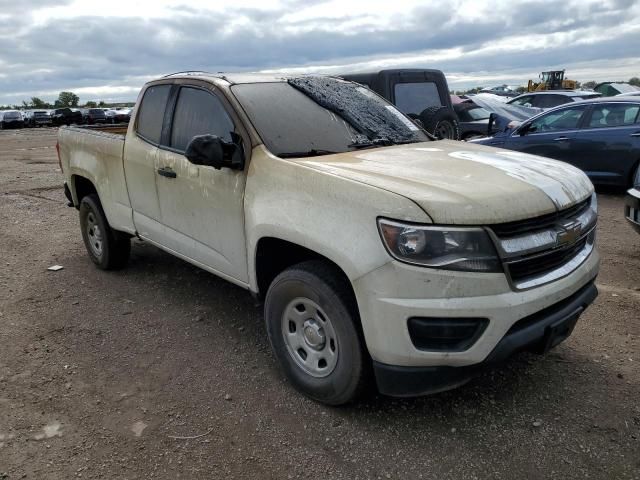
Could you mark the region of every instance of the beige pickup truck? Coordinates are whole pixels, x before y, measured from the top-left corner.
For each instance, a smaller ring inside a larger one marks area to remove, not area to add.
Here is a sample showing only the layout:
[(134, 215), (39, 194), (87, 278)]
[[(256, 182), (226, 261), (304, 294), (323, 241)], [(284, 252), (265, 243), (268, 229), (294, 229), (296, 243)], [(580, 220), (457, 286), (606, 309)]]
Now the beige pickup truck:
[(60, 128), (58, 148), (68, 199), (79, 210), (80, 228), (90, 259), (102, 269), (124, 268), (130, 252), (130, 238), (135, 236), (264, 298), (264, 317), (271, 346), (291, 384), (311, 398), (334, 405), (352, 401), (374, 382), (381, 393), (399, 397), (432, 393), (464, 384), (483, 367), (495, 364), (522, 350), (544, 352), (569, 337), (580, 314), (595, 298), (599, 258), (595, 246), (597, 204), (592, 185), (583, 173), (568, 165), (543, 158), (455, 141), (431, 141), (427, 134), (385, 100), (360, 85), (335, 78), (312, 76), (219, 75), (197, 73), (171, 75), (145, 84), (128, 127)]

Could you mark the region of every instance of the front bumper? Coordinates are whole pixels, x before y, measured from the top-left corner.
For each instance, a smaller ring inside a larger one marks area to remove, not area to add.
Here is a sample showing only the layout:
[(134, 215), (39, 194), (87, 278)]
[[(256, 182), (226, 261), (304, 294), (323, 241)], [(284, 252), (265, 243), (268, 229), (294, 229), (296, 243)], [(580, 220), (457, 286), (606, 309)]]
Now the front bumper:
[[(504, 273), (478, 273), (438, 270), (405, 264), (394, 260), (353, 281), (367, 348), (374, 361), (388, 365), (415, 367), (467, 366), (483, 362), (517, 321), (535, 314), (573, 295), (596, 277), (599, 267), (599, 254), (595, 247), (581, 265), (564, 277), (543, 285), (526, 290), (517, 291), (512, 288)], [(435, 351), (416, 348), (409, 333), (408, 320), (413, 317), (444, 319), (459, 319), (480, 318), (488, 320), (488, 324), (482, 333), (470, 347), (461, 351)]]
[(389, 365), (374, 361), (374, 370), (379, 392), (392, 396), (417, 396), (447, 390), (464, 384), (484, 369), (499, 363), (520, 351), (527, 350), (542, 354), (566, 339), (571, 334), (580, 314), (594, 301), (598, 293), (593, 280), (571, 296), (541, 311), (516, 322), (494, 348), (484, 361), (473, 365), (457, 367), (445, 366), (417, 367), (397, 366)]
[(640, 187), (636, 187), (628, 190), (625, 198), (625, 216), (627, 220), (630, 224), (636, 231), (640, 233)]

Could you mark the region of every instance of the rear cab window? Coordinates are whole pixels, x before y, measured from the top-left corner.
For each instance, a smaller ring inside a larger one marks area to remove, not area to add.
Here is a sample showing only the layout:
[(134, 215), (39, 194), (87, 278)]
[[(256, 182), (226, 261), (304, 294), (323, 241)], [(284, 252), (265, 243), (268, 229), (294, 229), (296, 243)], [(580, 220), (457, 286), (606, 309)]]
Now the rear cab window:
[(161, 85), (155, 85), (148, 88), (145, 92), (138, 111), (136, 130), (138, 134), (145, 140), (154, 144), (158, 145), (160, 142), (165, 110), (171, 87), (170, 83)]
[(410, 82), (396, 83), (394, 87), (395, 104), (398, 109), (404, 113), (418, 115), (427, 108), (432, 107), (438, 107), (443, 106), (436, 82)]

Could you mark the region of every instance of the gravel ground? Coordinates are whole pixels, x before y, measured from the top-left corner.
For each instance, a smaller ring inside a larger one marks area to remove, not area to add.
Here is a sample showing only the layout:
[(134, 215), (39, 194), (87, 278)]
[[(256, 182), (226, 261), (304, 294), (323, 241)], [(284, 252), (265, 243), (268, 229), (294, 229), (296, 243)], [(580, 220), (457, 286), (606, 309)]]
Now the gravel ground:
[[(623, 221), (621, 192), (600, 193), (599, 245), (603, 260), (597, 302), (582, 316), (571, 338), (543, 357), (524, 354), (456, 390), (425, 398), (398, 400), (377, 396), (347, 408), (327, 408), (297, 394), (283, 379), (270, 352), (263, 327), (261, 309), (247, 292), (136, 240), (129, 268), (119, 272), (102, 272), (93, 267), (83, 248), (76, 209), (66, 208), (55, 151), (55, 129), (0, 131), (0, 479), (58, 479), (241, 478), (450, 479), (521, 478), (640, 479), (640, 237)], [(46, 271), (54, 263), (65, 267), (57, 272)]]

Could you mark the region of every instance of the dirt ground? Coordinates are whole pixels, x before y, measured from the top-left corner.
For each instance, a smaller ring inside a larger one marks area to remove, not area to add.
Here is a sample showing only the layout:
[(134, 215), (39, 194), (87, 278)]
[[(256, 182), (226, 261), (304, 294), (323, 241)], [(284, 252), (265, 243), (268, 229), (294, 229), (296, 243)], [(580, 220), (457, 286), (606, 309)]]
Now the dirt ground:
[[(283, 379), (270, 352), (263, 326), (261, 309), (247, 292), (136, 240), (129, 268), (119, 272), (100, 272), (89, 261), (82, 243), (76, 210), (66, 206), (55, 150), (55, 129), (0, 131), (0, 480), (93, 478), (114, 479), (314, 478), (377, 479), (547, 479), (551, 478), (640, 479), (640, 238), (623, 219), (621, 192), (601, 193), (598, 238), (602, 259), (598, 299), (580, 320), (571, 338), (545, 356), (519, 355), (502, 368), (486, 373), (460, 389), (429, 397), (401, 400), (377, 396), (347, 408), (328, 408), (300, 396)], [(64, 266), (63, 271), (46, 271), (54, 263)]]

